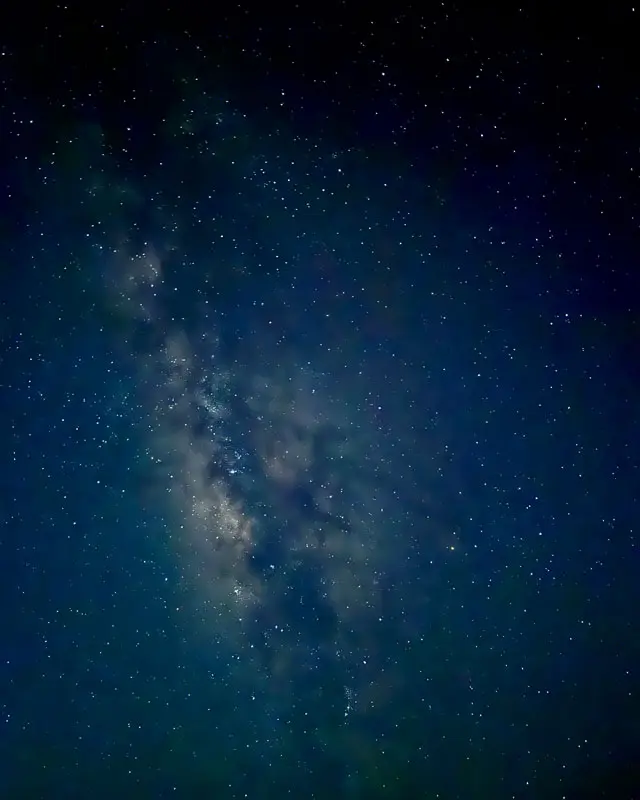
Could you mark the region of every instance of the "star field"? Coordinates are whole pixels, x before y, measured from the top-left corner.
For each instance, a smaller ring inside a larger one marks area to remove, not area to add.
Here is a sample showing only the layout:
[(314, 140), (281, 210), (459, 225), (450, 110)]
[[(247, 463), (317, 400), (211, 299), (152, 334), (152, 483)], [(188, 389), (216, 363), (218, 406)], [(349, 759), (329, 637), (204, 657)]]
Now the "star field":
[(631, 8), (573, 19), (525, 8), (487, 15), (445, 4), (430, 12), (368, 13), (344, 2), (315, 11), (295, 7), (278, 16), (247, 7), (221, 10), (215, 22), (191, 7), (153, 12), (51, 8), (27, 32), (14, 25), (0, 42), (3, 265), (0, 270), (3, 459), (0, 470), (0, 793), (8, 798), (91, 797), (535, 798), (638, 797), (637, 663), (638, 371), (636, 364), (638, 273), (638, 94), (626, 77), (637, 13)]

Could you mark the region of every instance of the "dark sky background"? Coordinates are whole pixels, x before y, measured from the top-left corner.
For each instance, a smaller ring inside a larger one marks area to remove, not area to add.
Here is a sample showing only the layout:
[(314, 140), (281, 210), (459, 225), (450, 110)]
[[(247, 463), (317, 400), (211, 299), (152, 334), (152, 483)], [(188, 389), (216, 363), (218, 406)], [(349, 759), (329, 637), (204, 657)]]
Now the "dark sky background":
[(640, 442), (638, 372), (640, 97), (632, 68), (639, 13), (627, 5), (571, 15), (525, 7), (487, 12), (444, 3), (433, 9), (342, 2), (312, 7), (142, 7), (50, 6), (0, 23), (0, 237), (0, 796), (8, 798), (461, 798), (640, 798), (638, 471)]

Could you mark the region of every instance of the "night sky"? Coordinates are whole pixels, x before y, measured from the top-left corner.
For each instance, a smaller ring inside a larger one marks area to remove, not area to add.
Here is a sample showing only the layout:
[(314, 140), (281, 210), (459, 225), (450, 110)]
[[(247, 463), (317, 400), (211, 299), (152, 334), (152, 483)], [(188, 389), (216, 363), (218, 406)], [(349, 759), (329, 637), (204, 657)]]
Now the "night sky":
[(640, 410), (640, 90), (633, 74), (639, 11), (615, 2), (571, 16), (526, 6), (474, 11), (461, 5), (327, 3), (234, 8), (184, 2), (171, 10), (136, 4), (102, 13), (92, 3), (35, 7), (18, 22), (12, 5), (0, 23), (0, 798), (252, 798), (506, 800), (640, 797), (640, 625), (639, 482)]

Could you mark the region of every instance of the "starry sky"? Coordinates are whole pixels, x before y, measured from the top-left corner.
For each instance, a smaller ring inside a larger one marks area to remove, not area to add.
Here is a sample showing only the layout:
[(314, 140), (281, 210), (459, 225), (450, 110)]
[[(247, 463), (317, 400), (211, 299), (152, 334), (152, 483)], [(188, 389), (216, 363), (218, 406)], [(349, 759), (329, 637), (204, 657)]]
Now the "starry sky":
[(0, 173), (2, 177), (0, 305), (0, 796), (10, 798), (464, 798), (640, 798), (638, 518), (640, 433), (637, 354), (640, 96), (630, 77), (637, 11), (627, 6), (575, 18), (524, 7), (490, 15), (445, 2), (428, 12), (328, 2), (319, 11), (284, 4), (282, 14), (231, 4), (216, 17), (187, 3), (173, 9), (53, 7), (23, 27), (14, 20), (0, 25)]

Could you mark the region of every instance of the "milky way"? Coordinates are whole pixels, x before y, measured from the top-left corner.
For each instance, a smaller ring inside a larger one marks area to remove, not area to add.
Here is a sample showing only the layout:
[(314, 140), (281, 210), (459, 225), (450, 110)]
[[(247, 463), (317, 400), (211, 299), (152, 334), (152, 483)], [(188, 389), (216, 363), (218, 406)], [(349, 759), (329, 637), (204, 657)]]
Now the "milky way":
[[(225, 107), (225, 113), (186, 112), (166, 135), (167, 162), (184, 166), (185, 176), (176, 183), (176, 169), (159, 164), (156, 177), (134, 180), (100, 153), (100, 172), (111, 171), (110, 179), (90, 183), (97, 217), (125, 194), (136, 199), (115, 214), (95, 248), (106, 264), (103, 277), (107, 307), (117, 320), (127, 359), (133, 362), (154, 478), (169, 516), (169, 541), (187, 586), (189, 613), (211, 639), (238, 654), (247, 675), (267, 677), (270, 689), (290, 704), (307, 702), (293, 687), (311, 678), (338, 722), (387, 713), (397, 688), (403, 684), (397, 660), (423, 632), (429, 613), (429, 587), (449, 561), (463, 553), (454, 514), (442, 502), (442, 441), (438, 421), (411, 363), (393, 352), (393, 330), (404, 322), (391, 318), (379, 284), (371, 280), (372, 291), (357, 283), (351, 266), (389, 247), (362, 221), (393, 212), (370, 197), (370, 188), (353, 189), (348, 172), (350, 153), (317, 151), (317, 145), (263, 133)], [(342, 190), (343, 219), (326, 200)], [(362, 232), (346, 235), (360, 214)]]

